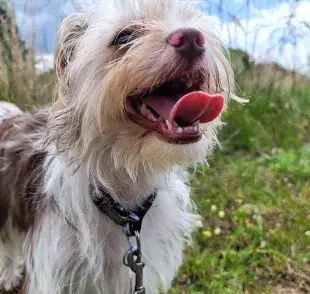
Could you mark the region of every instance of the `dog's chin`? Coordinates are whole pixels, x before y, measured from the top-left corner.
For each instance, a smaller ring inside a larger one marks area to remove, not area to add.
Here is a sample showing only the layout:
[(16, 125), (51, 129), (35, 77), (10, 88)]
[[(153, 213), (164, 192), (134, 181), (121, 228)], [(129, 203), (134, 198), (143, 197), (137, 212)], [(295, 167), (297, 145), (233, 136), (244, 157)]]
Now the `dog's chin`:
[(141, 158), (144, 166), (147, 165), (153, 170), (166, 170), (176, 165), (181, 166), (186, 166), (197, 163), (202, 161), (209, 155), (212, 150), (214, 146), (211, 138), (208, 138), (204, 135), (200, 136), (200, 139), (193, 143), (183, 144), (172, 144), (164, 141), (158, 136), (150, 134), (145, 138), (140, 150)]

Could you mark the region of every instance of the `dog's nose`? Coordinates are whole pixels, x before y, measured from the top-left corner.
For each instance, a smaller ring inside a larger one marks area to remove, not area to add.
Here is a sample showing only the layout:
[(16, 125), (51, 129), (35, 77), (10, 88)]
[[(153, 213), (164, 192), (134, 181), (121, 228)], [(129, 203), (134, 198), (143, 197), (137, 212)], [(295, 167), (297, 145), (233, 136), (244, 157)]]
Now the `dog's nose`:
[(177, 52), (182, 56), (188, 59), (192, 60), (200, 56), (205, 50), (205, 39), (202, 33), (196, 29), (188, 28), (182, 28), (175, 31), (169, 35), (167, 40), (170, 45), (174, 47)]

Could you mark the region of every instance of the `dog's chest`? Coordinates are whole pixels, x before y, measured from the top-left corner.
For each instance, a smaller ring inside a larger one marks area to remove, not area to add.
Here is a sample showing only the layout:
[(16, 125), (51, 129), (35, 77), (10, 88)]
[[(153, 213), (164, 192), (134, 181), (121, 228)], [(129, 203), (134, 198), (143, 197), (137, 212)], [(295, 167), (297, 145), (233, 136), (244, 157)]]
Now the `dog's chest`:
[[(197, 216), (191, 213), (191, 208), (188, 190), (182, 182), (178, 185), (167, 189), (160, 190), (153, 206), (144, 218), (141, 234), (141, 242), (143, 257), (143, 262), (145, 263), (144, 274), (144, 284), (148, 293), (157, 293), (157, 288), (161, 283), (163, 290), (168, 289), (182, 262), (182, 256), (185, 243), (185, 238), (188, 238), (190, 233), (196, 224)], [(106, 256), (105, 271), (105, 275), (103, 278), (104, 288), (109, 289), (107, 293), (111, 293), (125, 294), (130, 293), (130, 269), (123, 264), (123, 256), (130, 246), (119, 226), (113, 224), (115, 227), (106, 238), (104, 248), (104, 255)]]
[[(32, 239), (33, 246), (28, 257), (28, 267), (32, 270), (34, 278), (30, 280), (30, 293), (51, 294), (50, 289), (64, 289), (65, 283), (66, 292), (54, 292), (61, 294), (65, 293), (128, 294), (130, 290), (130, 279), (129, 270), (123, 263), (123, 257), (129, 246), (128, 241), (120, 226), (116, 224), (95, 206), (89, 192), (89, 182), (83, 170), (79, 170), (72, 175), (72, 171), (62, 165), (60, 161), (54, 160), (49, 164), (44, 184), (47, 197), (52, 198), (57, 205), (57, 211), (47, 207), (46, 214), (41, 220), (40, 229), (36, 231)], [(192, 206), (188, 188), (177, 174), (173, 173), (153, 182), (158, 191), (156, 199), (144, 218), (141, 233), (141, 242), (144, 264), (144, 284), (148, 294), (158, 293), (158, 286), (164, 291), (168, 290), (182, 262), (183, 249), (186, 244), (186, 239), (190, 239), (190, 234), (197, 224), (197, 216), (192, 213)], [(76, 230), (67, 224), (73, 224)], [(141, 181), (139, 185), (143, 187)]]

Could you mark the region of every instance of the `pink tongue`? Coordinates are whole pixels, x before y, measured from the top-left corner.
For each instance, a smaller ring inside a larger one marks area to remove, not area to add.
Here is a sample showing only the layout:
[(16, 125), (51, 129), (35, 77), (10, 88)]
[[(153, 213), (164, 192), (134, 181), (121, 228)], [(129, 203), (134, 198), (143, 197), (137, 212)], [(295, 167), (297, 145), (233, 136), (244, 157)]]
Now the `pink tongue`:
[(155, 96), (146, 98), (146, 103), (154, 109), (163, 119), (168, 120), (171, 124), (175, 120), (179, 124), (183, 126), (191, 125), (195, 122), (206, 123), (214, 120), (220, 113), (223, 107), (224, 103), (224, 98), (220, 95), (210, 95), (206, 93), (202, 92), (193, 92), (184, 96), (176, 102), (176, 100), (163, 97), (157, 97)]

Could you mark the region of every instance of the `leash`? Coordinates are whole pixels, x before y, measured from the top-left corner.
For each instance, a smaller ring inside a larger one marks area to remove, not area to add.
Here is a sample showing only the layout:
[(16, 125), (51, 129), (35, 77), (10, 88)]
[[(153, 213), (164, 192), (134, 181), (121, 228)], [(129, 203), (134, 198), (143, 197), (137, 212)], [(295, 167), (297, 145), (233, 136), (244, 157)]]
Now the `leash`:
[[(125, 208), (113, 199), (104, 189), (100, 189), (99, 194), (95, 195), (93, 194), (94, 188), (91, 187), (91, 193), (94, 203), (100, 211), (109, 217), (113, 222), (122, 227), (124, 233), (128, 239), (129, 245), (130, 248), (125, 252), (123, 259), (124, 265), (130, 268), (131, 273), (135, 274), (135, 285), (133, 294), (146, 294), (143, 282), (143, 270), (145, 266), (144, 262), (142, 261), (142, 257), (140, 233), (143, 220), (146, 214), (152, 206), (156, 198), (158, 192), (156, 189), (146, 200), (142, 206), (140, 206), (135, 210), (130, 210)], [(130, 241), (133, 236), (136, 242), (136, 246)]]
[[(123, 262), (126, 266), (130, 268), (131, 272), (135, 273), (135, 287), (134, 294), (145, 294), (145, 288), (143, 285), (143, 269), (145, 265), (142, 261), (141, 243), (140, 239), (140, 235), (138, 231), (135, 231), (136, 242), (137, 246), (134, 246), (130, 241), (130, 237), (129, 239), (130, 247), (125, 254), (123, 258)], [(131, 287), (132, 289), (132, 284)]]

